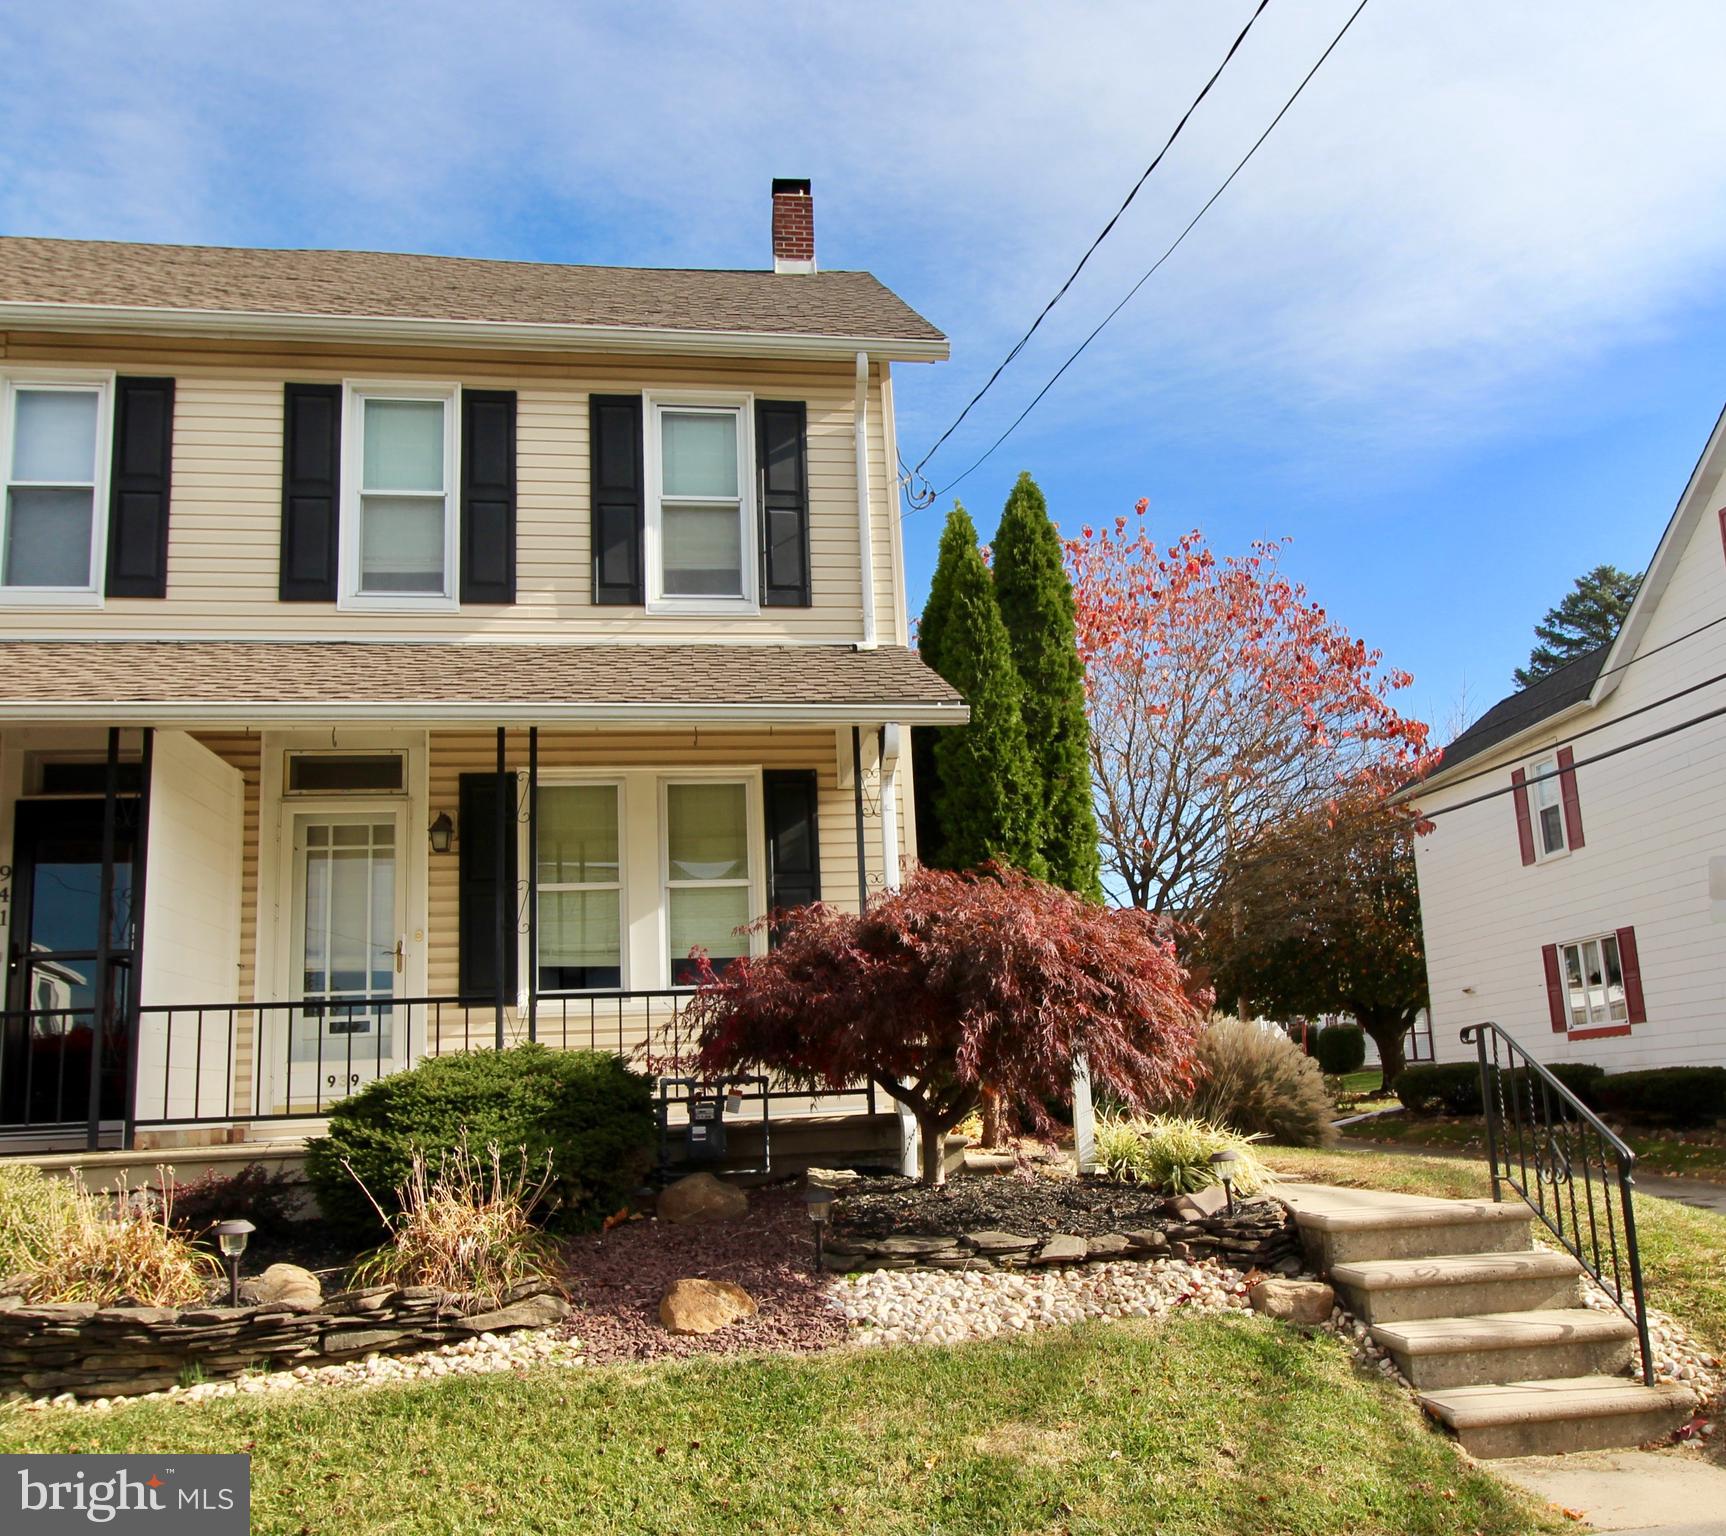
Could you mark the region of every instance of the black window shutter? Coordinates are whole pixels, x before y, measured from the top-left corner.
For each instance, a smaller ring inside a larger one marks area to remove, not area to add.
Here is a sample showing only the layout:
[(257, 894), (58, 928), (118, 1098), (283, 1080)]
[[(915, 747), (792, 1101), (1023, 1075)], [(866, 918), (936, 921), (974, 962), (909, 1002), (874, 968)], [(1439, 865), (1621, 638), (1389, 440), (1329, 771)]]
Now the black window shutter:
[(515, 602), (516, 533), (516, 395), (513, 391), (462, 391), (461, 581), (460, 596), (462, 603), (510, 604)]
[(175, 383), (172, 378), (123, 377), (116, 379), (106, 585), (108, 597), (165, 598), (168, 552), (170, 490)]
[(288, 383), (285, 387), (284, 406), (283, 491), (279, 585), (280, 600), (333, 602), (337, 597), (338, 575), (341, 418), (341, 386)]
[(756, 444), (761, 526), (762, 605), (766, 606), (810, 607), (810, 553), (805, 402), (759, 401), (756, 406)]
[[(459, 990), (463, 998), (492, 999), (497, 988), (496, 831), (498, 778), (494, 771), (459, 775), (458, 863)], [(514, 836), (508, 837), (504, 851), (507, 898), (513, 908), (508, 932), (516, 933), (513, 909), (517, 879), (517, 848)], [(504, 990), (513, 996), (517, 985), (517, 957), (513, 943), (504, 957)], [(507, 817), (505, 826), (512, 829), (518, 824), (514, 815)]]
[(643, 402), (640, 396), (593, 396), (590, 401), (590, 479), (593, 600), (596, 605), (641, 605), (644, 601), (644, 471)]
[(763, 793), (768, 855), (768, 900), (770, 911), (781, 911), (820, 900), (817, 774), (812, 770), (775, 770), (763, 772)]

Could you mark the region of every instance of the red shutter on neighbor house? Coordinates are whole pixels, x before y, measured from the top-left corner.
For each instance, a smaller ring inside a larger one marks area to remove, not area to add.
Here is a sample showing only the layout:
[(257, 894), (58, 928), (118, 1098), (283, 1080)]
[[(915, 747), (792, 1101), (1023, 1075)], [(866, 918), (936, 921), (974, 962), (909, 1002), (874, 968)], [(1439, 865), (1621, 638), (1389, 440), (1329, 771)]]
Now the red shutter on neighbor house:
[(1512, 773), (1513, 795), (1520, 852), (1522, 864), (1526, 866), (1535, 863), (1535, 849), (1528, 791), (1525, 770), (1517, 769)]
[(1628, 1022), (1632, 1024), (1645, 1023), (1647, 1018), (1635, 933), (1631, 926), (1616, 930)]
[(1568, 1026), (1567, 1007), (1563, 989), (1557, 944), (1548, 944), (1543, 947), (1542, 953), (1548, 997), (1551, 1026), (1554, 1032), (1565, 1033)]
[(1583, 847), (1585, 841), (1580, 813), (1579, 798), (1572, 749), (1567, 746), (1560, 749), (1557, 755), (1567, 847), (1573, 850)]

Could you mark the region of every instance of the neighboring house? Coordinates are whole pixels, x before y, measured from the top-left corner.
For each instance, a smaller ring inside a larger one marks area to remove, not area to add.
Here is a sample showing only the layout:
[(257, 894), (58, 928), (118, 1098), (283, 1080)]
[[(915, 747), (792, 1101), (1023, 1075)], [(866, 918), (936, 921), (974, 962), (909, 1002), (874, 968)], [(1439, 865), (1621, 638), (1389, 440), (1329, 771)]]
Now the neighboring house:
[(1465, 1059), (1458, 1030), (1477, 1021), (1494, 1021), (1543, 1061), (1595, 1062), (1611, 1070), (1681, 1064), (1726, 1064), (1726, 716), (1701, 721), (1643, 745), (1614, 750), (1723, 710), (1726, 695), (1726, 423), (1722, 417), (1693, 473), (1616, 640), (1497, 704), (1449, 746), (1437, 771), (1408, 796), (1436, 820), (1416, 848), (1436, 1053), (1440, 1061)]
[(0, 1045), (0, 1132), (92, 1142), (212, 1126), (278, 1128), (425, 1054), (530, 1039), (675, 1058), (698, 945), (720, 966), (751, 944), (735, 931), (770, 910), (819, 898), (854, 908), (914, 856), (907, 726), (963, 722), (964, 702), (908, 648), (890, 365), (944, 359), (946, 339), (865, 272), (817, 271), (808, 182), (773, 184), (773, 266), (756, 272), (616, 269), (370, 253), (191, 248), (0, 238), (0, 844), (9, 982)]

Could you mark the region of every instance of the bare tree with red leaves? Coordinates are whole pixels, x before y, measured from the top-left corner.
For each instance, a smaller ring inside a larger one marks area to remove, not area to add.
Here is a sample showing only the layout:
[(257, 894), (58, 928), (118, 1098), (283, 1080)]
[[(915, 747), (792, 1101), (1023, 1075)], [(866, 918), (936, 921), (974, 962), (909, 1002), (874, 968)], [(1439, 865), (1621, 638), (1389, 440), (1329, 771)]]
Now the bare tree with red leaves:
[(922, 1182), (942, 1183), (944, 1136), (977, 1105), (984, 1082), (1024, 1108), (1041, 1130), (1050, 1128), (1044, 1103), (1070, 1100), (1075, 1060), (1086, 1058), (1092, 1078), (1138, 1109), (1190, 1087), (1190, 1054), (1209, 999), (1188, 996), (1186, 975), (1157, 919), (1143, 911), (1107, 909), (1021, 873), (992, 865), (972, 874), (916, 869), (901, 889), (876, 897), (861, 916), (820, 904), (774, 917), (777, 944), (767, 954), (733, 961), (721, 975), (706, 978), (689, 1008), (699, 1039), (698, 1070), (710, 1074), (765, 1070), (809, 1091), (836, 1091), (865, 1079), (908, 1107), (922, 1131)]
[(1413, 682), (1409, 673), (1383, 667), (1381, 654), (1348, 634), (1276, 567), (1282, 543), (1257, 542), (1248, 556), (1218, 558), (1196, 530), (1160, 548), (1140, 525), (1121, 517), (1110, 530), (1086, 527), (1067, 547), (1077, 605), (1079, 646), (1086, 665), (1093, 772), (1106, 874), (1133, 905), (1200, 922), (1220, 920), (1213, 908), (1230, 860), (1268, 829), (1351, 791), (1403, 782), (1431, 764), (1427, 725), (1399, 714), (1389, 696)]

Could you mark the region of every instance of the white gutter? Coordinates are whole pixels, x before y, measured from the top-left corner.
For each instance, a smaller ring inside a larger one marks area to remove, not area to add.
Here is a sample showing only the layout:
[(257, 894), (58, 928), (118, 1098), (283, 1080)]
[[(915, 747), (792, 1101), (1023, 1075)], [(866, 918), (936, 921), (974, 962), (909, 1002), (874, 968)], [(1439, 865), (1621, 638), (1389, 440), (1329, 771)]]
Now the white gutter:
[(222, 338), (307, 337), (345, 343), (406, 343), (484, 347), (502, 345), (531, 348), (842, 360), (856, 353), (898, 361), (929, 362), (946, 360), (950, 352), (945, 338), (849, 337), (799, 333), (743, 332), (571, 324), (480, 321), (384, 316), (334, 316), (305, 313), (172, 309), (144, 306), (0, 302), (0, 330), (37, 330), (185, 335)]
[(861, 567), (860, 584), (862, 633), (861, 649), (875, 649), (878, 643), (875, 607), (872, 530), (870, 509), (867, 422), (867, 397), (869, 377), (869, 356), (860, 349), (855, 355), (854, 419), (858, 525)]
[(806, 725), (854, 724), (862, 714), (927, 725), (964, 724), (970, 717), (965, 705), (856, 700), (840, 704), (776, 704), (566, 703), (535, 701), (463, 701), (417, 700), (316, 702), (196, 701), (0, 700), (0, 721), (11, 724), (90, 723), (184, 727), (215, 724), (288, 723), (312, 725), (382, 723), (434, 728), (454, 724), (704, 725), (731, 726), (751, 724)]

